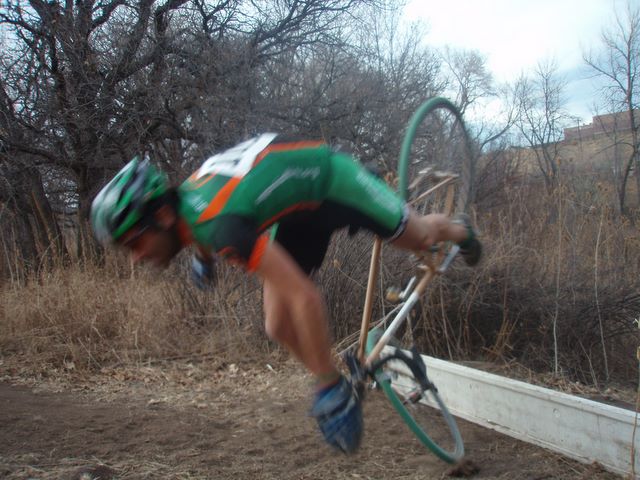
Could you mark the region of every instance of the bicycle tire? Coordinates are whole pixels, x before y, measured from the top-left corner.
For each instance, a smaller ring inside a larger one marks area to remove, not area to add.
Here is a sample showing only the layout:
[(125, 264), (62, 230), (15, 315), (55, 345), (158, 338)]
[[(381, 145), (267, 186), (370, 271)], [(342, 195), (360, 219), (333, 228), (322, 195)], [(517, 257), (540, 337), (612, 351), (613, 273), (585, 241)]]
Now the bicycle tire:
[[(461, 114), (449, 100), (441, 97), (434, 97), (424, 102), (411, 118), (402, 144), (398, 163), (397, 182), (397, 194), (419, 214), (444, 213), (450, 216), (461, 213), (467, 213), (474, 195), (475, 152)], [(381, 254), (380, 267), (378, 280), (383, 293), (393, 282), (396, 293), (415, 270), (416, 264), (422, 261), (394, 249), (385, 249)], [(443, 172), (447, 172), (456, 176), (456, 180), (446, 187), (424, 198), (420, 198), (421, 194), (438, 186), (441, 182)], [(435, 255), (436, 261), (444, 257), (453, 244), (440, 245), (440, 251)], [(380, 306), (384, 313), (390, 305), (383, 300)], [(453, 189), (453, 198), (449, 199), (447, 195)], [(420, 172), (428, 172), (424, 176)]]
[[(411, 385), (406, 383), (400, 387), (394, 384), (397, 380), (389, 375), (385, 368), (381, 367), (374, 370), (374, 377), (394, 408), (400, 415), (402, 419), (421, 443), (442, 460), (450, 464), (458, 462), (464, 455), (464, 443), (454, 418), (449, 411), (435, 388), (429, 389), (427, 393), (430, 397), (431, 404), (437, 406), (436, 410), (423, 402), (407, 402), (401, 392), (411, 390)], [(429, 421), (439, 411), (449, 431), (452, 448), (447, 448), (442, 445), (443, 441), (434, 439), (421, 424), (425, 418)], [(375, 328), (369, 332), (366, 348), (367, 354), (372, 350), (382, 334), (381, 329)], [(403, 354), (401, 360), (403, 361), (410, 372), (416, 370), (417, 366), (411, 364), (412, 360)], [(408, 374), (407, 378), (415, 382), (414, 374)], [(388, 356), (380, 362), (389, 365)], [(395, 347), (387, 347), (401, 352), (403, 352)]]
[[(411, 119), (402, 145), (398, 166), (398, 194), (420, 214), (439, 212), (450, 216), (466, 212), (473, 198), (474, 152), (461, 113), (448, 99), (436, 97), (428, 100), (417, 110)], [(454, 463), (464, 456), (464, 446), (457, 425), (436, 390), (429, 392), (433, 404), (437, 405), (451, 435), (453, 442), (452, 449), (439, 444), (446, 440), (435, 439), (428, 434), (421, 415), (406, 405), (390, 380), (384, 380), (384, 372), (377, 372), (376, 378), (390, 402), (421, 443), (445, 462)], [(384, 277), (397, 277), (399, 271), (407, 271), (406, 261), (391, 258), (392, 267), (381, 265), (380, 281), (385, 282)], [(413, 330), (411, 319), (407, 318), (404, 336), (392, 339), (390, 345), (401, 348), (408, 342), (412, 342)], [(421, 194), (442, 184), (443, 180), (450, 177), (456, 179), (443, 188), (421, 199)], [(442, 258), (452, 245), (441, 245), (438, 255)], [(368, 351), (374, 347), (370, 344), (375, 336), (370, 333), (367, 344)], [(390, 273), (391, 268), (395, 268), (396, 272)]]
[[(419, 171), (430, 167), (434, 170), (446, 171), (458, 175), (455, 203), (452, 210), (444, 213), (450, 214), (466, 212), (473, 198), (474, 163), (474, 151), (468, 132), (461, 114), (454, 104), (444, 97), (434, 97), (423, 103), (410, 120), (401, 148), (398, 165), (398, 193), (406, 202), (412, 202), (424, 188), (419, 185), (412, 186), (409, 182)], [(441, 212), (442, 210), (430, 205), (430, 212)], [(426, 176), (425, 181), (430, 180)]]

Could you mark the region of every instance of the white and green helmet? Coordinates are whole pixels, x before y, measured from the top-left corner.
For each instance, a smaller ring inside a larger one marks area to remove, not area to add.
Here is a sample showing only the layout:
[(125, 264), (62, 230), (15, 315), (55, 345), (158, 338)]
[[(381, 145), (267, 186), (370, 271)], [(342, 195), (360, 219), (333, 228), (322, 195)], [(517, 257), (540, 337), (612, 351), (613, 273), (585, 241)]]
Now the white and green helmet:
[(143, 217), (147, 203), (151, 200), (163, 195), (168, 190), (168, 181), (166, 175), (154, 167), (147, 161), (141, 161), (138, 157), (134, 157), (130, 162), (121, 169), (118, 173), (98, 194), (92, 202), (91, 213), (91, 222), (93, 230), (98, 240), (103, 244), (111, 243), (116, 241)]

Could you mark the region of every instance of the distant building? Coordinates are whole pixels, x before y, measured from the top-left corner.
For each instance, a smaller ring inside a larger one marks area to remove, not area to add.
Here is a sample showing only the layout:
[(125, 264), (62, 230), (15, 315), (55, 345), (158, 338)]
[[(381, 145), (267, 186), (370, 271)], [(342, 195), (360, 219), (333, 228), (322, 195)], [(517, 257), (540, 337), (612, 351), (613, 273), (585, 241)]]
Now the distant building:
[[(564, 141), (578, 140), (591, 138), (598, 135), (615, 132), (622, 133), (631, 129), (630, 119), (628, 112), (619, 112), (617, 113), (592, 116), (592, 123), (588, 124), (564, 129)], [(640, 110), (634, 110), (635, 121), (640, 124)]]
[[(552, 157), (554, 162), (565, 171), (571, 171), (576, 174), (591, 174), (599, 172), (621, 171), (630, 163), (633, 152), (629, 112), (617, 112), (619, 113), (593, 116), (590, 124), (573, 127), (564, 129), (564, 138), (558, 142), (522, 149), (519, 155), (521, 159), (521, 171), (525, 172), (534, 173), (540, 169), (539, 161), (544, 163), (544, 151)], [(633, 112), (640, 126), (640, 109)]]

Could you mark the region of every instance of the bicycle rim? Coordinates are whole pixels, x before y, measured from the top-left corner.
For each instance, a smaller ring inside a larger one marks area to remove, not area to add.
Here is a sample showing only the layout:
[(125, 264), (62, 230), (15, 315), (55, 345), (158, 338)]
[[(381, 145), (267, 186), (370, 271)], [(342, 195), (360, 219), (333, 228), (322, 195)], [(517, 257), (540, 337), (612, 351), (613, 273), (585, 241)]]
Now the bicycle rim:
[[(467, 211), (470, 203), (473, 199), (474, 159), (473, 148), (461, 115), (455, 106), (446, 98), (436, 97), (425, 102), (416, 112), (411, 119), (402, 145), (398, 167), (399, 194), (416, 210), (423, 214), (432, 213), (445, 213), (449, 215)], [(451, 183), (442, 186), (448, 175), (455, 176)], [(434, 192), (421, 199), (421, 195), (431, 190)]]
[[(398, 166), (398, 193), (418, 214), (443, 213), (451, 217), (461, 213), (466, 213), (473, 198), (474, 150), (461, 114), (449, 100), (438, 96), (425, 102), (411, 118), (402, 146)], [(409, 278), (417, 273), (419, 268), (426, 264), (435, 269), (440, 266), (454, 244), (450, 242), (441, 242), (430, 252), (422, 252), (418, 255), (406, 255), (406, 252), (383, 251), (381, 256), (379, 280), (386, 301), (381, 304), (383, 313), (389, 309), (392, 303), (401, 299), (397, 292), (402, 292)], [(415, 344), (423, 346), (434, 333), (423, 306), (419, 303), (409, 316), (406, 322), (396, 334), (401, 348), (410, 348)], [(461, 262), (454, 262), (450, 268), (455, 269)]]
[[(472, 145), (461, 115), (454, 105), (446, 99), (438, 97), (426, 101), (416, 112), (410, 121), (402, 146), (398, 167), (398, 193), (418, 214), (444, 213), (450, 216), (467, 211), (473, 197), (474, 157)], [(436, 391), (427, 391), (425, 402), (412, 403), (405, 400), (402, 393), (415, 389), (410, 383), (416, 381), (411, 377), (391, 371), (377, 374), (378, 382), (393, 406), (421, 443), (445, 462), (454, 463), (464, 455), (464, 447), (456, 423)], [(434, 254), (426, 254), (420, 259), (397, 252), (383, 251), (381, 259), (379, 279), (383, 288), (388, 289), (391, 281), (396, 284), (392, 291), (399, 292), (404, 286), (401, 282), (407, 280), (407, 272), (415, 272), (416, 265), (427, 261), (435, 266), (440, 263), (452, 245), (443, 243)], [(425, 321), (414, 309), (389, 345), (408, 350), (426, 329)], [(393, 302), (396, 295), (390, 295), (388, 290), (382, 305), (383, 312), (392, 307), (386, 302)], [(367, 349), (374, 348), (375, 335), (370, 333)]]
[[(401, 365), (399, 361), (387, 362), (375, 372), (376, 381), (382, 389), (392, 405), (412, 432), (421, 443), (443, 461), (452, 464), (460, 460), (464, 455), (464, 444), (455, 420), (435, 389), (429, 389), (419, 401), (412, 399), (414, 391), (423, 391), (407, 367)], [(382, 333), (380, 329), (374, 329), (369, 334), (367, 345), (367, 352), (371, 351)]]
[[(425, 102), (415, 113), (409, 123), (402, 146), (398, 166), (398, 193), (418, 214), (443, 213), (451, 216), (467, 212), (473, 197), (474, 164), (475, 160), (473, 147), (461, 115), (454, 105), (446, 99), (437, 96)], [(379, 280), (381, 297), (394, 298), (390, 291), (398, 292), (403, 288), (405, 283), (416, 271), (417, 266), (427, 260), (434, 265), (440, 263), (453, 244), (439, 244), (439, 251), (433, 255), (425, 254), (421, 259), (394, 249), (383, 249), (380, 262)], [(380, 305), (383, 315), (392, 308), (394, 300), (387, 302), (383, 300)]]
[[(409, 122), (398, 160), (398, 193), (418, 214), (441, 213), (453, 216), (457, 213), (467, 212), (473, 199), (474, 166), (475, 162), (474, 150), (461, 114), (449, 100), (441, 97), (436, 97), (428, 100), (417, 110)], [(394, 298), (388, 294), (389, 290), (397, 292), (401, 290), (404, 282), (415, 273), (416, 266), (423, 262), (427, 255), (422, 258), (407, 256), (405, 252), (386, 249), (382, 253), (380, 265), (379, 280), (381, 291), (387, 293), (387, 298)], [(439, 251), (430, 258), (434, 264), (440, 262), (448, 252), (452, 244), (439, 245)], [(383, 301), (381, 305), (383, 314), (393, 306)]]

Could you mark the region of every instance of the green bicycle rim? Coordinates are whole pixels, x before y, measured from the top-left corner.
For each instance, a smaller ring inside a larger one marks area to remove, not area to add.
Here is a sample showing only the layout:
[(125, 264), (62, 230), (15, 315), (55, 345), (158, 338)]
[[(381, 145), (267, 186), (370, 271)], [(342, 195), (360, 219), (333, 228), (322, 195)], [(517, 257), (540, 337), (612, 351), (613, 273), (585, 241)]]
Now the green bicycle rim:
[[(460, 174), (455, 209), (459, 211), (465, 211), (472, 197), (471, 190), (473, 171), (473, 154), (469, 137), (459, 110), (448, 99), (441, 97), (434, 97), (424, 102), (411, 118), (401, 148), (398, 166), (398, 193), (404, 201), (409, 201), (410, 165), (412, 147), (418, 135), (418, 130), (427, 116), (437, 111), (448, 115), (457, 131), (463, 135), (459, 138), (465, 151), (462, 160), (455, 173)], [(456, 423), (436, 391), (430, 391), (431, 395), (440, 408), (440, 412), (446, 423), (454, 443), (453, 451), (448, 451), (436, 443), (419, 424), (394, 390), (389, 379), (385, 379), (384, 373), (380, 370), (374, 373), (376, 379), (395, 410), (399, 413), (402, 419), (420, 442), (438, 457), (448, 463), (455, 463), (464, 456), (464, 445)], [(368, 336), (366, 347), (367, 353), (371, 351), (382, 334), (381, 329), (373, 329)]]
[[(434, 111), (440, 109), (445, 110), (452, 114), (460, 124), (464, 137), (465, 135), (467, 148), (471, 148), (466, 128), (461, 114), (455, 105), (447, 99), (442, 97), (435, 97), (424, 102), (414, 114), (409, 123), (401, 148), (398, 166), (399, 176), (398, 193), (404, 200), (408, 200), (409, 166), (412, 146), (417, 134), (418, 129), (425, 117)], [(461, 174), (462, 176), (462, 184), (460, 197), (458, 200), (458, 210), (465, 210), (471, 196), (471, 188), (473, 173), (473, 162), (469, 161), (464, 164)], [(473, 152), (468, 152), (470, 158)]]
[[(384, 378), (384, 373), (379, 369), (375, 374), (376, 381), (382, 388), (385, 394), (393, 406), (410, 429), (420, 442), (442, 460), (450, 464), (454, 464), (464, 456), (464, 445), (455, 421), (442, 401), (437, 394), (434, 395), (452, 435), (455, 445), (455, 450), (452, 452), (445, 450), (432, 440), (429, 436), (415, 420), (392, 388), (390, 380)], [(373, 328), (368, 335), (366, 349), (367, 353), (371, 352), (382, 334), (382, 330), (378, 328)]]

